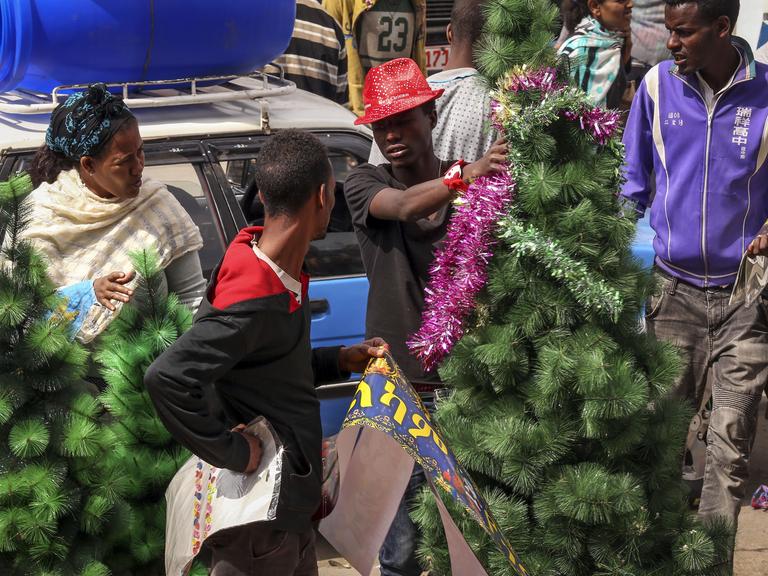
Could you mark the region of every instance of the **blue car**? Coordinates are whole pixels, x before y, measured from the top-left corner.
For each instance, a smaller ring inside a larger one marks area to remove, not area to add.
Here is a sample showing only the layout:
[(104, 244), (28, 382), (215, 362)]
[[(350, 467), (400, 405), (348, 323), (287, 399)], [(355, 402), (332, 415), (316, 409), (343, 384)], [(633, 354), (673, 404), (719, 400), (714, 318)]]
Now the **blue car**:
[[(347, 345), (364, 340), (368, 285), (347, 206), (343, 196), (343, 183), (349, 171), (368, 159), (372, 138), (369, 128), (353, 125), (354, 115), (340, 106), (272, 77), (234, 79), (225, 86), (199, 88), (195, 95), (165, 89), (154, 91), (143, 86), (141, 95), (131, 95), (129, 104), (137, 115), (145, 145), (145, 175), (165, 183), (200, 228), (205, 244), (200, 253), (204, 273), (209, 274), (222, 256), (227, 245), (247, 222), (241, 206), (242, 196), (252, 180), (256, 155), (271, 133), (288, 128), (304, 129), (315, 133), (327, 146), (337, 179), (336, 203), (326, 238), (313, 243), (306, 262), (311, 278), (312, 342), (314, 346)], [(0, 93), (0, 181), (24, 170), (43, 141), (54, 104), (49, 96), (24, 93)], [(355, 380), (325, 385), (319, 388), (324, 435), (330, 436), (338, 431), (356, 387)], [(641, 221), (634, 251), (649, 267), (653, 257), (651, 245), (652, 233), (645, 222)], [(163, 103), (171, 95), (173, 105)]]

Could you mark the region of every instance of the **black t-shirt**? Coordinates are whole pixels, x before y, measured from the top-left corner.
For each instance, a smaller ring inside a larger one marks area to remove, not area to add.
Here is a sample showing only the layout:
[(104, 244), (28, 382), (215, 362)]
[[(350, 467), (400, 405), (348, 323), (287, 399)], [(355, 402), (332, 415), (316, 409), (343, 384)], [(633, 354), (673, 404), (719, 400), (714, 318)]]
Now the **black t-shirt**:
[(437, 372), (425, 373), (417, 358), (411, 354), (406, 345), (406, 340), (419, 329), (424, 302), (424, 291), (429, 278), (429, 268), (433, 261), (434, 251), (446, 233), (450, 210), (450, 204), (442, 208), (433, 219), (422, 219), (412, 222), (377, 219), (369, 214), (369, 207), (374, 196), (384, 188), (406, 190), (406, 186), (393, 177), (389, 163), (378, 166), (363, 164), (351, 172), (345, 181), (345, 193), (370, 285), (366, 321), (366, 337), (380, 336), (389, 343), (393, 356), (410, 381), (415, 384), (440, 384)]

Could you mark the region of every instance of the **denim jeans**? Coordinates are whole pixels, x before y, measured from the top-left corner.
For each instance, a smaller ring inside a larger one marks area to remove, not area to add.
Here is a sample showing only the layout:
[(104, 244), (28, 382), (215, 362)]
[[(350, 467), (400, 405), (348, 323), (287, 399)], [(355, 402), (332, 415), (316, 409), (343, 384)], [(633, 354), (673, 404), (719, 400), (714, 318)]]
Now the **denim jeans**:
[[(410, 480), (379, 554), (380, 568), (380, 576), (420, 576), (423, 570), (416, 558), (419, 536), (418, 529), (411, 519), (409, 513), (415, 499), (426, 482), (424, 469), (415, 462)], [(433, 414), (435, 406), (435, 397), (431, 394), (421, 396), (428, 413)]]
[(315, 550), (315, 533), (312, 528), (303, 533), (296, 533), (276, 530), (268, 523), (255, 523), (214, 534), (205, 543), (211, 553), (211, 576), (318, 576), (318, 571)]
[(423, 468), (415, 463), (410, 480), (379, 554), (381, 576), (420, 576), (422, 570), (416, 558), (416, 550), (418, 545), (419, 535), (418, 529), (409, 516), (409, 511), (415, 498), (426, 481)]
[(736, 526), (741, 500), (745, 494), (750, 452), (757, 420), (757, 409), (768, 378), (768, 300), (762, 295), (748, 309), (742, 301), (729, 306), (730, 288), (698, 288), (656, 271), (662, 290), (648, 302), (646, 320), (647, 330), (661, 340), (675, 344), (682, 353), (684, 367), (674, 394), (690, 401), (695, 409), (699, 409), (708, 381), (712, 391), (712, 408), (707, 436), (706, 459), (702, 493), (699, 509), (699, 517), (723, 516)]

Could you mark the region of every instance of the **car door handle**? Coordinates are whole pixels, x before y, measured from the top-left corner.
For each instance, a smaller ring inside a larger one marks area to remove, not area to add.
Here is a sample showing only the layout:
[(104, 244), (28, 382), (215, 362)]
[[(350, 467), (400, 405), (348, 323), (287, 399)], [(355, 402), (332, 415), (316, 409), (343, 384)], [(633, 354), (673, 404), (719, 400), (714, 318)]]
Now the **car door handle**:
[(329, 311), (329, 303), (327, 299), (315, 299), (310, 301), (310, 310), (312, 315), (318, 315), (326, 313)]

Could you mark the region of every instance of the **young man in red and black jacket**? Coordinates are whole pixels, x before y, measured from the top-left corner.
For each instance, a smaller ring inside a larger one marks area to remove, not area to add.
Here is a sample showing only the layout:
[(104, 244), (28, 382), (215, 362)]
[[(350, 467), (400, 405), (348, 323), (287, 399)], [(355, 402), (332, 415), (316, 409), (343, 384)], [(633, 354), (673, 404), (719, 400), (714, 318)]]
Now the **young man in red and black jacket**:
[[(352, 347), (311, 349), (309, 333), (308, 277), (301, 269), (311, 241), (324, 237), (334, 203), (334, 177), (325, 149), (314, 136), (300, 131), (286, 131), (272, 137), (259, 154), (256, 178), (265, 210), (265, 227), (244, 228), (230, 245), (209, 286), (191, 329), (150, 366), (144, 382), (164, 424), (178, 441), (211, 465), (244, 473), (255, 471), (262, 455), (259, 440), (241, 431), (243, 426), (261, 414), (268, 419), (286, 447), (277, 517), (274, 521), (247, 525), (207, 542), (213, 557), (213, 575), (268, 574), (275, 576), (317, 575), (311, 519), (321, 500), (321, 423), (315, 386), (318, 382), (347, 378), (350, 371), (362, 371), (371, 356), (381, 356), (384, 342), (377, 338)], [(204, 389), (212, 385), (224, 410), (227, 423), (208, 408)]]

